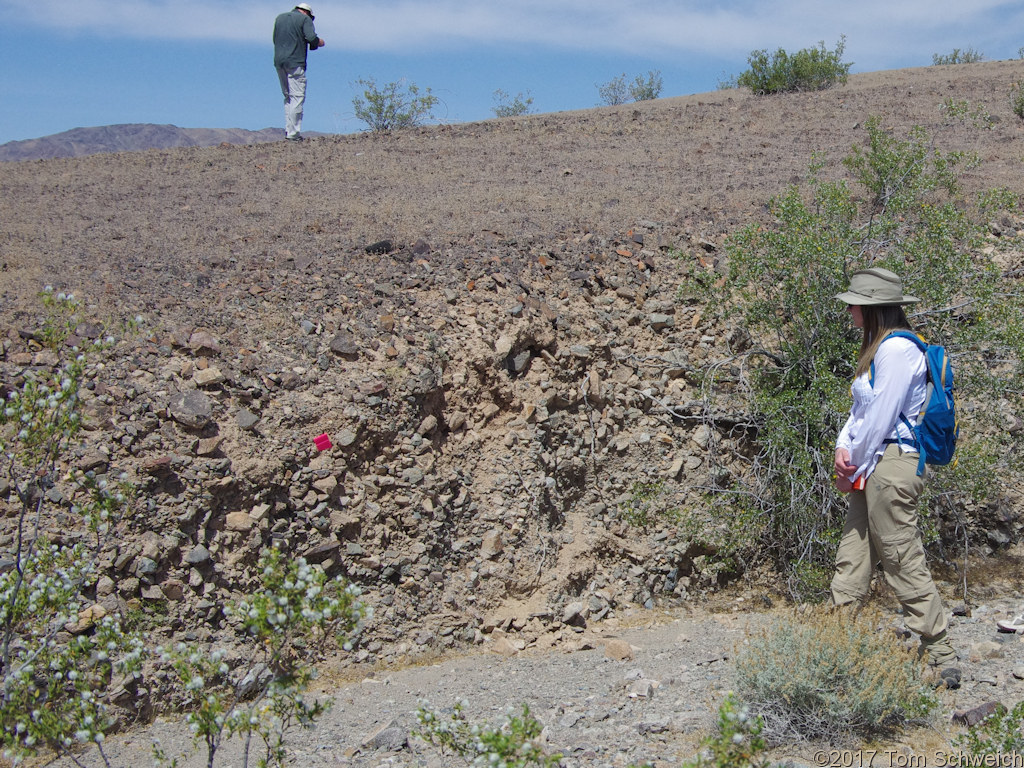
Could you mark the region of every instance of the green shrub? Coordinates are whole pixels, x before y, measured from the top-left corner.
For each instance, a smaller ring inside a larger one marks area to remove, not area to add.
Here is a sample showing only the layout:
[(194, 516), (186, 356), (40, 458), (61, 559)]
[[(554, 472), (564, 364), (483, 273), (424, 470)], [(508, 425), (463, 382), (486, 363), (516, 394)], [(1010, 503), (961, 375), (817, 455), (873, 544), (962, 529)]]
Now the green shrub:
[(974, 726), (968, 729), (967, 733), (953, 740), (953, 745), (968, 752), (976, 760), (970, 763), (977, 765), (1003, 765), (997, 760), (992, 759), (1024, 753), (1024, 701), (1020, 701), (1010, 711), (1000, 704), (993, 713)]
[(763, 719), (751, 715), (749, 707), (741, 705), (731, 692), (719, 708), (717, 726), (717, 732), (703, 741), (701, 752), (694, 758), (684, 763), (682, 768), (763, 768), (770, 763), (760, 755), (767, 746), (760, 735), (763, 729)]
[(496, 117), (508, 117), (525, 115), (530, 113), (533, 99), (529, 94), (518, 93), (514, 98), (508, 93), (503, 90), (499, 89), (494, 92), (493, 96), (497, 104), (492, 110)]
[(767, 94), (800, 91), (813, 91), (827, 89), (837, 84), (846, 84), (852, 63), (841, 62), (845, 46), (845, 36), (841, 36), (834, 51), (828, 51), (822, 40), (817, 48), (807, 48), (791, 54), (780, 48), (773, 55), (762, 49), (754, 51), (748, 56), (749, 69), (740, 74), (735, 81), (737, 86), (748, 88), (756, 94)]
[(978, 204), (979, 210), (985, 213), (994, 213), (1002, 211), (1017, 211), (1020, 207), (1021, 199), (1019, 194), (1007, 188), (992, 188), (978, 193)]
[[(87, 363), (116, 340), (112, 337), (77, 348), (69, 347), (70, 334), (83, 320), (75, 297), (46, 290), (41, 298), (48, 314), (36, 336), (58, 360), (51, 368), (30, 368), (11, 384), (4, 382), (0, 416), (0, 479), (19, 503), (12, 567), (0, 574), (0, 740), (7, 758), (17, 760), (47, 751), (84, 766), (86, 748), (91, 747), (108, 766), (103, 740), (118, 720), (106, 695), (119, 686), (134, 687), (149, 651), (138, 627), (152, 626), (155, 619), (144, 615), (125, 620), (85, 597), (99, 576), (96, 566), (112, 538), (124, 534), (123, 521), (133, 505), (133, 491), (120, 477), (66, 470), (80, 446), (77, 439), (82, 428), (80, 391), (90, 370)], [(192, 708), (187, 716), (198, 741), (205, 741), (210, 767), (223, 734), (242, 734), (246, 740), (243, 766), (248, 764), (250, 739), (256, 735), (265, 744), (264, 765), (281, 764), (285, 734), (296, 725), (307, 725), (324, 710), (322, 703), (306, 701), (302, 693), (313, 675), (307, 659), (329, 640), (343, 641), (362, 616), (353, 592), (297, 559), (286, 562), (279, 553), (269, 552), (261, 559), (261, 589), (228, 616), (253, 643), (240, 668), (229, 669), (223, 652), (182, 644), (159, 654), (181, 684), (174, 690), (160, 692)], [(52, 529), (61, 530), (59, 542), (49, 538)], [(158, 745), (156, 756), (166, 759)]]
[(933, 54), (933, 66), (975, 63), (983, 61), (984, 57), (982, 53), (976, 51), (969, 47), (963, 50), (955, 49), (948, 55)]
[(422, 705), (416, 713), (421, 727), (417, 735), (426, 742), (467, 759), (472, 759), (474, 765), (501, 766), (505, 768), (524, 768), (535, 765), (541, 768), (556, 768), (560, 763), (562, 755), (548, 753), (538, 744), (543, 728), (542, 724), (531, 715), (527, 705), (523, 703), (520, 715), (509, 714), (507, 722), (501, 727), (488, 727), (469, 722), (463, 714), (464, 702), (457, 702), (448, 715), (432, 709), (426, 704)]
[[(808, 194), (794, 186), (771, 202), (772, 224), (755, 223), (728, 237), (729, 272), (719, 292), (696, 269), (691, 289), (705, 296), (710, 311), (721, 311), (721, 320), (738, 326), (731, 365), (709, 365), (705, 387), (708, 413), (734, 409), (736, 392), (747, 400), (742, 436), (734, 450), (712, 454), (712, 463), (746, 467), (729, 487), (709, 488), (710, 508), (718, 509), (723, 499), (730, 505), (728, 514), (718, 516), (736, 542), (746, 542), (750, 549), (729, 554), (735, 561), (770, 556), (785, 575), (795, 599), (821, 599), (825, 594), (847, 501), (833, 488), (833, 443), (849, 409), (849, 385), (860, 338), (843, 305), (832, 297), (846, 289), (848, 273), (870, 264), (894, 269), (923, 301), (910, 318), (931, 342), (945, 344), (954, 356), (961, 400), (967, 392), (973, 407), (961, 409), (960, 456), (971, 459), (929, 474), (932, 509), (949, 511), (1000, 497), (999, 480), (1017, 471), (1020, 436), (1011, 435), (997, 423), (997, 414), (1022, 411), (1022, 397), (1009, 383), (1019, 379), (1024, 358), (1024, 309), (1020, 292), (1005, 284), (992, 260), (980, 253), (991, 210), (963, 199), (958, 176), (976, 165), (976, 159), (963, 153), (938, 151), (924, 129), (914, 128), (907, 139), (896, 138), (874, 118), (866, 120), (867, 146), (855, 147), (844, 163), (860, 191), (845, 181), (820, 181), (818, 159), (812, 167)], [(992, 193), (980, 202), (1008, 204), (1011, 196)], [(735, 416), (728, 421), (735, 433)]]
[(782, 620), (750, 637), (736, 655), (737, 693), (764, 722), (764, 736), (773, 743), (793, 738), (819, 739), (833, 745), (888, 734), (903, 724), (926, 717), (939, 703), (923, 676), (926, 667), (913, 650), (903, 647), (893, 633), (881, 632), (873, 622), (850, 611), (837, 611), (818, 608)]
[(1024, 80), (1019, 80), (1011, 85), (1009, 93), (1009, 104), (1012, 112), (1020, 118), (1024, 119)]
[(993, 127), (991, 115), (983, 105), (972, 106), (967, 100), (955, 100), (951, 97), (947, 97), (942, 105), (942, 110), (949, 119), (972, 125), (976, 128), (989, 129)]
[(660, 97), (663, 86), (663, 80), (660, 71), (652, 71), (647, 72), (646, 78), (640, 75), (636, 76), (629, 88), (629, 93), (633, 101), (639, 101), (654, 100)]
[(629, 99), (629, 90), (625, 73), (597, 87), (602, 104), (610, 106), (620, 105), (626, 103)]
[(619, 508), (619, 515), (627, 523), (634, 526), (645, 528), (655, 524), (660, 520), (669, 521), (677, 519), (678, 515), (673, 511), (664, 509), (657, 501), (664, 491), (664, 480), (653, 481), (637, 481), (633, 483), (629, 495)]
[[(304, 693), (315, 674), (307, 659), (329, 643), (344, 645), (362, 617), (364, 609), (354, 600), (358, 592), (338, 578), (329, 582), (321, 568), (308, 565), (303, 558), (286, 559), (277, 549), (264, 550), (259, 561), (260, 587), (254, 594), (226, 610), (228, 617), (235, 619), (253, 644), (240, 668), (230, 671), (223, 650), (202, 649), (184, 644), (156, 649), (161, 661), (171, 669), (181, 690), (195, 744), (203, 743), (210, 766), (225, 736), (242, 735), (244, 746), (242, 765), (247, 767), (253, 736), (264, 745), (260, 765), (284, 765), (284, 744), (288, 732), (296, 726), (309, 727), (329, 706), (319, 700), (307, 700)], [(158, 751), (164, 763), (174, 763)]]
[[(38, 337), (58, 359), (54, 367), (27, 369), (0, 402), (0, 477), (18, 501), (17, 526), (13, 544), (13, 566), (0, 575), (0, 743), (9, 758), (22, 758), (45, 748), (65, 757), (92, 743), (102, 754), (104, 735), (115, 723), (105, 696), (110, 684), (138, 673), (144, 656), (141, 638), (115, 617), (85, 599), (83, 592), (96, 581), (99, 553), (118, 532), (120, 522), (130, 509), (132, 495), (120, 477), (60, 471), (82, 428), (80, 392), (89, 355), (99, 355), (104, 343), (89, 343), (73, 351), (64, 342), (80, 320), (80, 305), (73, 296), (46, 289), (41, 297), (48, 314)], [(68, 531), (59, 542), (48, 540), (56, 518), (65, 518), (58, 528), (65, 530), (76, 515), (81, 529)]]
[(717, 82), (717, 88), (720, 90), (731, 90), (739, 88), (738, 78), (739, 76), (734, 74), (730, 76), (724, 73)]
[(406, 84), (402, 81), (390, 82), (379, 88), (374, 79), (359, 79), (356, 83), (364, 89), (363, 97), (353, 97), (353, 105), (356, 117), (364, 122), (373, 132), (387, 132), (421, 125), (426, 119), (433, 119), (433, 109), (439, 101), (428, 88), (421, 94), (417, 85), (413, 83)]
[(649, 71), (646, 76), (637, 75), (631, 83), (627, 82), (625, 73), (598, 87), (601, 103), (610, 106), (620, 105), (633, 101), (653, 100), (659, 98), (663, 85), (663, 81), (660, 71)]

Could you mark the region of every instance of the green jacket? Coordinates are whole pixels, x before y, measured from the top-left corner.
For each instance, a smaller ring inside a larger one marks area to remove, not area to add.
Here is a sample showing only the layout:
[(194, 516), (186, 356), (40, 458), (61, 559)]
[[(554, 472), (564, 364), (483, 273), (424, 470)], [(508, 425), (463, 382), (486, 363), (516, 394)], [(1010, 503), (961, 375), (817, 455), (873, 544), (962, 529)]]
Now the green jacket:
[(295, 9), (281, 14), (275, 20), (273, 35), (275, 66), (290, 69), (300, 66), (306, 67), (307, 50), (315, 50), (318, 46), (318, 39), (313, 22), (307, 15)]

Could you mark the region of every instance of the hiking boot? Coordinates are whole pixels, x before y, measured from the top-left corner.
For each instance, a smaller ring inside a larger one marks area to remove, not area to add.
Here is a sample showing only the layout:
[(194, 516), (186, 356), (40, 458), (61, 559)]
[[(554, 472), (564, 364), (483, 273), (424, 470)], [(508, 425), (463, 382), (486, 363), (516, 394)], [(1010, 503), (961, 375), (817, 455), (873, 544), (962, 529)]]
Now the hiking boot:
[(299, 134), (294, 134), (296, 135), (286, 136), (286, 140), (295, 142), (299, 142), (303, 141), (303, 137)]
[(940, 671), (933, 668), (928, 670), (922, 677), (922, 681), (934, 689), (946, 688), (947, 689), (955, 690), (960, 688), (962, 674), (960, 669), (956, 667), (945, 667)]
[(1011, 619), (997, 621), (997, 628), (999, 632), (1012, 633), (1024, 631), (1024, 615), (1019, 615)]
[(959, 658), (948, 639), (947, 632), (943, 632), (932, 638), (926, 638), (922, 636), (918, 652), (919, 657), (927, 656), (927, 662), (929, 666), (939, 668), (954, 667)]
[(940, 671), (940, 678), (943, 684), (945, 684), (946, 688), (955, 690), (959, 688), (962, 676), (960, 668), (955, 667), (946, 667)]

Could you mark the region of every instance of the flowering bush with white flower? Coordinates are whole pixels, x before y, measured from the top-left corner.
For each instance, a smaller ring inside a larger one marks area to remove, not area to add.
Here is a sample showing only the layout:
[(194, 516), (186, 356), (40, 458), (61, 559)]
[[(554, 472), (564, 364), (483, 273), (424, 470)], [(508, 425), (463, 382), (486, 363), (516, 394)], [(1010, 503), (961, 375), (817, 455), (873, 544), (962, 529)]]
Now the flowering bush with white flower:
[(287, 561), (276, 548), (264, 551), (259, 564), (263, 587), (251, 597), (225, 609), (255, 642), (243, 665), (232, 671), (222, 650), (208, 652), (184, 645), (160, 650), (162, 660), (170, 666), (178, 678), (190, 710), (188, 718), (196, 743), (204, 742), (210, 765), (224, 737), (244, 736), (243, 765), (248, 765), (250, 747), (254, 736), (262, 741), (264, 749), (261, 765), (282, 765), (286, 733), (294, 726), (308, 727), (327, 709), (327, 703), (303, 696), (316, 671), (305, 661), (331, 640), (344, 648), (368, 610), (357, 602), (358, 590), (340, 579), (329, 580), (323, 570), (299, 558)]
[(693, 758), (685, 763), (683, 768), (763, 768), (769, 764), (767, 760), (759, 755), (766, 749), (766, 745), (760, 734), (763, 729), (763, 721), (751, 713), (748, 707), (739, 703), (733, 694), (729, 692), (719, 709), (717, 728), (717, 733), (708, 737), (702, 744), (702, 750)]
[(497, 768), (525, 768), (531, 766), (554, 768), (560, 764), (562, 754), (550, 754), (539, 744), (544, 726), (530, 714), (528, 705), (523, 704), (519, 715), (509, 712), (507, 721), (502, 727), (492, 728), (469, 722), (462, 713), (467, 703), (461, 700), (455, 704), (448, 715), (433, 709), (426, 703), (422, 704), (416, 713), (421, 726), (417, 735), (426, 742), (470, 760), (473, 765)]
[[(136, 672), (141, 666), (143, 650), (141, 639), (99, 608), (86, 608), (83, 592), (95, 579), (96, 554), (129, 508), (130, 497), (123, 483), (83, 473), (61, 474), (61, 462), (81, 430), (79, 390), (89, 349), (68, 349), (65, 341), (77, 323), (79, 306), (73, 296), (46, 291), (42, 297), (49, 316), (39, 337), (59, 358), (50, 369), (31, 369), (4, 395), (0, 410), (0, 476), (11, 491), (7, 500), (17, 512), (17, 527), (10, 566), (0, 574), (0, 741), (6, 757), (16, 760), (45, 748), (69, 755), (82, 744), (95, 743), (102, 753), (103, 736), (113, 723), (103, 698), (111, 682)], [(47, 525), (63, 506), (79, 517), (90, 536), (77, 542), (55, 543), (47, 539)]]
[[(67, 344), (81, 320), (75, 297), (46, 290), (42, 298), (49, 315), (38, 337), (60, 361), (49, 369), (28, 369), (14, 388), (0, 394), (0, 475), (18, 514), (12, 565), (0, 573), (0, 747), (14, 761), (47, 749), (84, 766), (83, 747), (91, 745), (105, 766), (104, 735), (115, 724), (106, 702), (112, 687), (140, 671), (144, 654), (143, 639), (98, 605), (89, 605), (83, 596), (96, 579), (98, 555), (132, 506), (132, 493), (124, 478), (62, 470), (82, 428), (80, 391), (89, 355), (116, 341), (113, 336), (80, 350)], [(315, 673), (306, 661), (330, 640), (346, 646), (366, 612), (357, 601), (358, 591), (339, 580), (330, 581), (321, 569), (271, 550), (261, 557), (262, 589), (230, 610), (228, 615), (252, 641), (241, 667), (232, 670), (226, 653), (182, 645), (158, 650), (159, 658), (174, 672), (197, 744), (205, 741), (210, 766), (224, 735), (244, 735), (246, 765), (253, 735), (262, 740), (266, 749), (261, 765), (281, 764), (285, 734), (293, 725), (310, 725), (326, 706), (303, 695)], [(47, 537), (53, 528), (60, 528), (59, 544)], [(68, 512), (78, 516), (80, 525), (68, 525)], [(157, 757), (168, 761), (158, 746)]]

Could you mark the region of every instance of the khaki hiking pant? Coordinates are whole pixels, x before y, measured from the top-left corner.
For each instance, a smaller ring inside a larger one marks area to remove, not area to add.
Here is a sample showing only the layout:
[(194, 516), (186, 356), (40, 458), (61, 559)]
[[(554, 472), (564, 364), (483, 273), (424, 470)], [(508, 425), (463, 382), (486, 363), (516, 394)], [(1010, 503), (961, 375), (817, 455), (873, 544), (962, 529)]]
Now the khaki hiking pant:
[(836, 558), (836, 572), (831, 583), (832, 601), (839, 607), (867, 597), (875, 565), (880, 562), (886, 579), (903, 607), (907, 628), (925, 638), (935, 638), (947, 629), (948, 620), (927, 564), (917, 520), (916, 503), (923, 488), (923, 478), (916, 475), (919, 456), (914, 453), (903, 453), (897, 444), (888, 446), (862, 491), (854, 491), (849, 494), (849, 508)]

